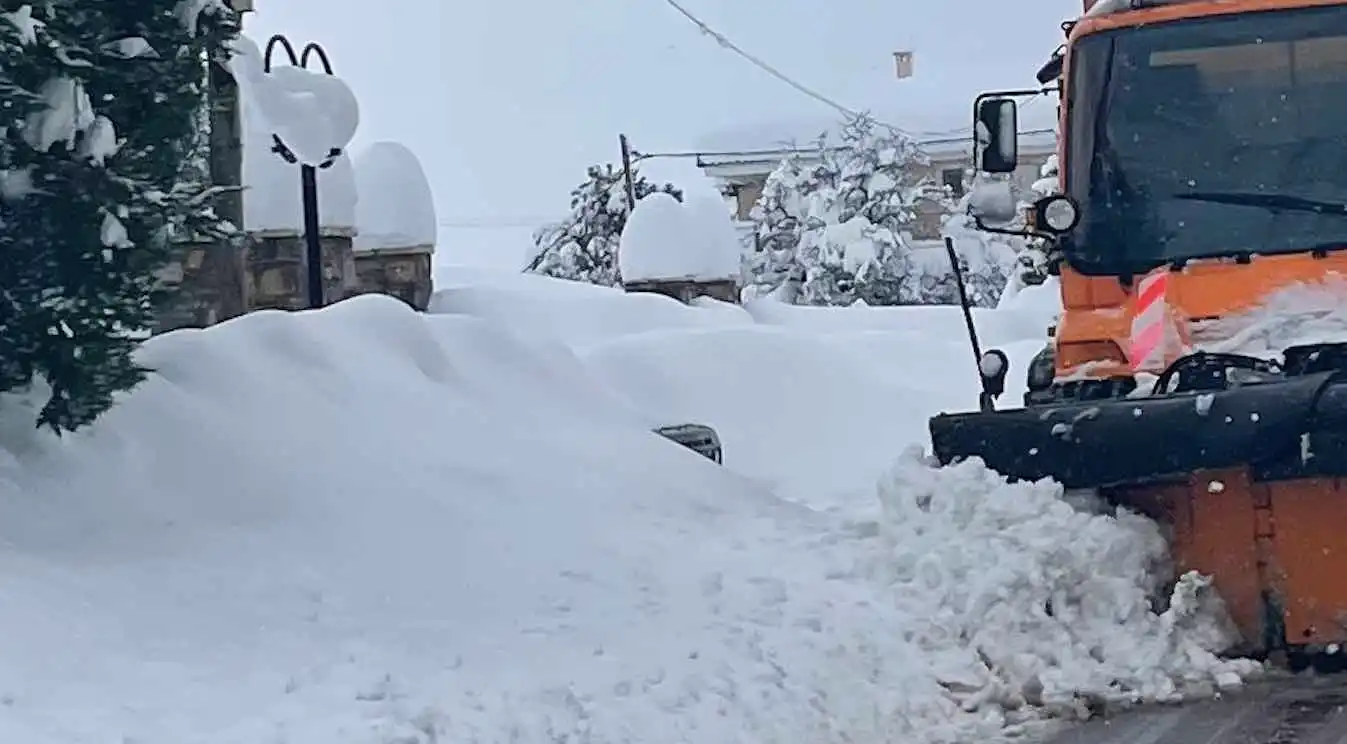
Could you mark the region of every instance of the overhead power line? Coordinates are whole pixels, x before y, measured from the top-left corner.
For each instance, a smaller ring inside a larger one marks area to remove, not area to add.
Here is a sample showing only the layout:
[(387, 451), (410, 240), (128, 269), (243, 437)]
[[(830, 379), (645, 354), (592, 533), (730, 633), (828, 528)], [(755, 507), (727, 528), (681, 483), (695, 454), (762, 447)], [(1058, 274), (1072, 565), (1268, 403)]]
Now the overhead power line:
[[(813, 89), (788, 76), (772, 65), (743, 49), (721, 33), (717, 31), (686, 8), (677, 0), (663, 0), (707, 35), (714, 39), (720, 46), (736, 54), (760, 69), (806, 96), (835, 110), (849, 118), (856, 118), (860, 113)], [(877, 124), (899, 134), (907, 136), (912, 136), (898, 127), (876, 120)]]
[[(678, 0), (663, 0), (689, 21), (698, 27), (700, 31), (714, 39), (720, 46), (732, 52), (801, 93), (835, 110), (849, 118), (856, 118), (860, 113), (848, 107), (792, 78), (760, 58), (748, 52), (684, 7)], [(947, 130), (923, 132), (916, 135), (901, 128), (885, 122), (876, 120), (876, 124), (898, 134), (909, 137), (953, 135), (972, 132), (972, 125)], [(1032, 105), (1040, 97), (1034, 97), (1025, 107)]]

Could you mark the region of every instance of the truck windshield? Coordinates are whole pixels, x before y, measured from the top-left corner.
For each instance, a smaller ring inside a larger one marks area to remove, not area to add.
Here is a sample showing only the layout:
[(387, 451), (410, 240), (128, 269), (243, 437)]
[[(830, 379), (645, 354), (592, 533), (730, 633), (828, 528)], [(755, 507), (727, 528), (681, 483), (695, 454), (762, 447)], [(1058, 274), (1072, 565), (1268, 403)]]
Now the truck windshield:
[(1075, 264), (1085, 273), (1142, 273), (1160, 265), (1196, 258), (1294, 252), (1347, 244), (1347, 6), (1330, 6), (1306, 9), (1266, 11), (1141, 26), (1081, 38), (1071, 59), (1066, 189), (1083, 205), (1082, 223), (1063, 245)]

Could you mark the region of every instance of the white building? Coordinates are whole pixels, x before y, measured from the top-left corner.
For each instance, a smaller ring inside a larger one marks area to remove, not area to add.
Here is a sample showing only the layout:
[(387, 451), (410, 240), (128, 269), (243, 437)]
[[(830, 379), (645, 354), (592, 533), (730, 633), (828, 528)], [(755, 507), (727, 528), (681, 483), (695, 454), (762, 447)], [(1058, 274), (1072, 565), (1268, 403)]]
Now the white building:
[[(840, 120), (836, 117), (806, 121), (772, 122), (709, 134), (698, 141), (698, 167), (716, 182), (736, 218), (744, 230), (751, 210), (761, 195), (767, 177), (793, 149), (803, 153), (808, 163), (809, 154), (818, 152), (815, 143), (825, 134), (831, 139)], [(965, 171), (972, 166), (972, 98), (963, 114), (939, 117), (918, 113), (892, 114), (873, 112), (875, 118), (910, 133), (930, 160), (929, 174), (961, 195)], [(1012, 180), (1025, 194), (1038, 178), (1041, 167), (1056, 150), (1056, 96), (1043, 96), (1021, 105), (1019, 148), (1020, 166)], [(922, 210), (912, 236), (919, 240), (938, 239), (940, 226), (938, 207), (933, 203)]]

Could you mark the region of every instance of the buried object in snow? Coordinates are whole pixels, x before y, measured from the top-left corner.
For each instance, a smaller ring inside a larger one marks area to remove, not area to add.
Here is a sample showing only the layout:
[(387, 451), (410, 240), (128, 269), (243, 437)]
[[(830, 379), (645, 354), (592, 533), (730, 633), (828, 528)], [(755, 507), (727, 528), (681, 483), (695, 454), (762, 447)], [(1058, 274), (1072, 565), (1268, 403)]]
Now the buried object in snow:
[[(1321, 68), (1296, 52), (1307, 43), (1347, 55), (1347, 0), (1231, 0), (1227, 2), (1104, 2), (1065, 28), (1067, 42), (1039, 73), (1040, 88), (984, 94), (974, 103), (974, 161), (984, 180), (1004, 179), (1019, 170), (1017, 99), (1056, 94), (1077, 104), (1063, 110), (1057, 153), (1062, 192), (1039, 200), (1023, 213), (973, 214), (980, 229), (1034, 237), (1043, 244), (1060, 285), (1063, 313), (1046, 347), (1029, 366), (1023, 407), (996, 410), (1006, 382), (1005, 356), (984, 358), (965, 297), (965, 314), (983, 388), (978, 411), (935, 416), (929, 423), (933, 452), (942, 464), (977, 456), (1010, 479), (1053, 478), (1070, 487), (1095, 489), (1109, 501), (1141, 512), (1167, 525), (1175, 571), (1210, 575), (1242, 636), (1241, 654), (1285, 653), (1289, 659), (1328, 664), (1347, 656), (1336, 652), (1347, 636), (1347, 483), (1347, 335), (1315, 339), (1342, 342), (1282, 348), (1275, 358), (1194, 352), (1210, 328), (1266, 305), (1274, 294), (1298, 285), (1328, 286), (1334, 276), (1347, 276), (1347, 179), (1311, 193), (1296, 164), (1329, 158), (1330, 129), (1347, 127), (1347, 96), (1315, 117), (1296, 116), (1297, 105), (1347, 90), (1347, 64)], [(1303, 69), (1306, 75), (1271, 75), (1275, 69)], [(981, 210), (997, 200), (969, 200)]]
[(699, 424), (686, 423), (682, 424), (660, 427), (653, 431), (659, 435), (690, 449), (719, 464), (723, 462), (722, 447), (718, 434), (712, 427)]

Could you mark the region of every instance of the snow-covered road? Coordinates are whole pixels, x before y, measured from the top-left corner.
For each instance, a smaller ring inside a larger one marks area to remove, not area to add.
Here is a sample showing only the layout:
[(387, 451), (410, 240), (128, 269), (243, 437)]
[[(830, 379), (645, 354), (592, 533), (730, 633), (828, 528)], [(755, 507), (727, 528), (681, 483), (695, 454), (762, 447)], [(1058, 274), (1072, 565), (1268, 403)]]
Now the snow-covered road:
[[(150, 341), (144, 360), (159, 373), (87, 433), (58, 442), (21, 427), (0, 432), (0, 585), (5, 621), (0, 640), (0, 741), (45, 744), (120, 741), (150, 744), (421, 744), (439, 741), (746, 742), (982, 742), (1076, 710), (1086, 698), (1168, 699), (1238, 681), (1253, 665), (1215, 659), (1211, 619), (1198, 584), (1185, 584), (1172, 612), (1157, 616), (1147, 602), (1164, 542), (1149, 521), (1075, 511), (1049, 485), (1008, 485), (976, 465), (934, 470), (916, 452), (929, 413), (974, 399), (957, 308), (814, 311), (768, 305), (695, 307), (533, 277), (458, 273), (424, 316), (387, 297), (365, 296), (313, 313), (260, 312), (204, 331), (180, 331)], [(1046, 320), (1031, 303), (978, 315), (984, 335), (1023, 362)], [(724, 469), (652, 434), (650, 426), (687, 419), (715, 425), (727, 443)]]

